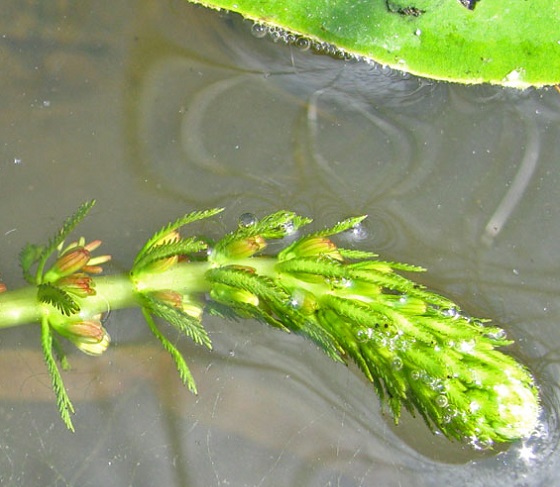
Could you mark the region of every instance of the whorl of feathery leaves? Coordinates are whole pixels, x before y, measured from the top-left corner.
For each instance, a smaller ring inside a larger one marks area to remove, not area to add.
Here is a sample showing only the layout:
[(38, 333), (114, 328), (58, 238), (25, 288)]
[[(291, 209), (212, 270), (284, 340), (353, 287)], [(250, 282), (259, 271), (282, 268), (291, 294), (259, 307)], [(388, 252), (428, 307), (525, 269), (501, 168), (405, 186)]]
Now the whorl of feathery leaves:
[[(453, 302), (400, 275), (396, 271), (416, 272), (424, 270), (415, 266), (376, 260), (376, 254), (337, 247), (328, 237), (350, 229), (361, 222), (364, 216), (343, 221), (331, 228), (300, 237), (279, 253), (272, 272), (267, 269), (260, 273), (258, 257), (253, 264), (244, 260), (244, 268), (226, 264), (228, 259), (219, 255), (219, 249), (233, 246), (236, 239), (259, 234), (245, 229), (228, 235), (225, 242), (218, 242), (213, 251), (214, 261), (223, 265), (206, 273), (213, 289), (223, 286), (212, 297), (231, 307), (243, 316), (252, 316), (275, 326), (308, 336), (321, 346), (330, 357), (340, 360), (352, 359), (373, 384), (380, 397), (385, 398), (397, 422), (403, 407), (412, 413), (419, 413), (432, 429), (438, 429), (451, 438), (466, 439), (479, 449), (497, 442), (509, 441), (532, 433), (539, 411), (538, 393), (531, 376), (523, 366), (497, 349), (511, 343), (500, 328), (488, 326), (485, 321), (466, 317)], [(261, 221), (261, 235), (268, 229)]]

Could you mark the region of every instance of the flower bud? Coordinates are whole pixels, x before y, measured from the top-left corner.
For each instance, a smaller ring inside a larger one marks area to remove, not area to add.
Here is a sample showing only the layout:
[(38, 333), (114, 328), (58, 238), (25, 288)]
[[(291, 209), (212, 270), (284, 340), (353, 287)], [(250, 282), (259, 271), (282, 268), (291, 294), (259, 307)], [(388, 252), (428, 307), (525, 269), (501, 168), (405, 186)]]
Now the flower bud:
[(181, 236), (177, 230), (174, 230), (159, 238), (153, 245), (155, 246), (159, 246), (178, 242), (181, 240)]
[(102, 325), (97, 316), (83, 321), (73, 321), (62, 320), (59, 322), (52, 321), (51, 324), (56, 331), (74, 344), (80, 350), (90, 355), (100, 355), (107, 349), (110, 343), (110, 336)]
[(83, 267), (87, 264), (90, 259), (90, 252), (82, 246), (76, 247), (67, 252), (62, 254), (51, 268), (45, 275), (44, 280), (47, 282), (53, 282), (63, 277), (68, 276), (76, 272), (81, 271)]
[(384, 300), (383, 301), (390, 306), (398, 309), (402, 313), (408, 315), (423, 315), (427, 309), (427, 305), (425, 301), (419, 298), (405, 295), (389, 295), (385, 294), (379, 297)]
[[(173, 255), (174, 256), (167, 257), (151, 262), (142, 269), (151, 272), (163, 272), (167, 270), (176, 264), (179, 260), (179, 256)], [(181, 237), (178, 231), (174, 230), (157, 240), (153, 245), (154, 247), (176, 243), (180, 241)]]
[(193, 318), (199, 320), (202, 318), (203, 310), (203, 306), (199, 302), (190, 299), (186, 297), (183, 297), (182, 310), (187, 314)]
[(318, 236), (310, 236), (312, 237), (303, 238), (296, 242), (290, 250), (290, 255), (286, 258), (303, 257), (325, 257), (340, 261), (343, 261), (343, 258), (335, 244), (329, 238)]
[(351, 281), (349, 286), (336, 288), (336, 295), (347, 297), (352, 297), (359, 300), (366, 301), (380, 298), (383, 289), (377, 284), (356, 279)]
[(234, 241), (228, 244), (225, 248), (220, 251), (220, 256), (227, 259), (244, 259), (252, 256), (266, 247), (266, 241), (262, 236), (258, 235)]
[(97, 294), (94, 288), (95, 283), (92, 278), (84, 273), (76, 273), (57, 280), (57, 285), (67, 292), (81, 298)]
[(102, 272), (101, 264), (105, 263), (111, 259), (111, 255), (104, 255), (91, 258), (91, 252), (97, 249), (103, 243), (99, 240), (95, 240), (87, 244), (82, 237), (78, 242), (74, 242), (70, 244), (63, 250), (61, 250), (59, 257), (52, 267), (44, 274), (44, 282), (54, 282), (78, 272), (86, 272), (96, 274)]
[(257, 307), (259, 304), (259, 297), (248, 291), (223, 284), (215, 284), (210, 293), (212, 298), (217, 301), (225, 304), (234, 305), (237, 303), (251, 305)]
[(182, 295), (176, 291), (170, 290), (159, 290), (161, 291), (156, 291), (151, 294), (154, 298), (172, 307), (178, 308), (182, 308)]
[(105, 352), (110, 344), (110, 337), (104, 328), (103, 331), (105, 332), (99, 341), (74, 341), (75, 346), (83, 352), (89, 355), (96, 356), (100, 355)]
[(202, 317), (203, 311), (203, 306), (199, 302), (172, 290), (162, 290), (151, 293), (154, 298), (168, 305), (181, 310), (189, 316), (198, 320)]

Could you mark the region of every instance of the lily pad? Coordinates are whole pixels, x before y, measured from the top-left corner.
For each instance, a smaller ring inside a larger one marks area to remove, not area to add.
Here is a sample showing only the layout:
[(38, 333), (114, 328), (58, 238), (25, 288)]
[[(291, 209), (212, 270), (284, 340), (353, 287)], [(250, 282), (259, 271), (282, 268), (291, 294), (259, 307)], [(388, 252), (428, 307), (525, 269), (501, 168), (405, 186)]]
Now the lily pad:
[(188, 0), (207, 7), (235, 12), (266, 27), (279, 29), (315, 43), (319, 46), (330, 45), (349, 55), (370, 59), (393, 68), (429, 78), (472, 84), (477, 83), (491, 83), (521, 88), (560, 84), (560, 2), (556, 0), (229, 0), (206, 1)]

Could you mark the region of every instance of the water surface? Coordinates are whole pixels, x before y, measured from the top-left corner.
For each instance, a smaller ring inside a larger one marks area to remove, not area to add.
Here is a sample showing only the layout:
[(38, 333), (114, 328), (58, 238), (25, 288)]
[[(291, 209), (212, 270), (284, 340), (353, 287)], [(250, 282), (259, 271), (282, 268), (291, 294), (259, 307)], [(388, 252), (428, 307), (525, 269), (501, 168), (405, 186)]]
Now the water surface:
[(25, 241), (43, 242), (81, 201), (95, 197), (99, 203), (81, 230), (88, 238), (101, 238), (114, 256), (113, 270), (125, 268), (151, 230), (185, 212), (212, 206), (226, 206), (224, 217), (196, 228), (216, 237), (247, 211), (260, 215), (285, 207), (315, 218), (318, 228), (350, 215), (369, 214), (364, 232), (350, 244), (377, 251), (386, 259), (410, 262), (429, 268), (421, 282), (456, 300), (470, 314), (492, 318), (517, 342), (510, 351), (534, 371), (543, 396), (543, 421), (534, 437), (498, 452), (476, 452), (430, 433), (420, 420), (404, 416), (398, 428), (381, 408), (371, 388), (355, 368), (333, 364), (310, 343), (251, 322), (226, 322), (212, 317), (205, 320), (215, 345), (212, 353), (180, 340), (198, 383), (199, 396), (192, 396), (180, 383), (169, 360), (148, 333), (137, 310), (112, 313), (108, 326), (115, 346), (98, 360), (70, 352), (74, 370), (64, 376), (77, 407), (75, 435), (67, 432), (59, 419), (42, 358), (36, 326), (3, 331), (0, 337), (2, 372), (0, 376), (0, 478), (2, 485), (110, 485), (356, 486), (369, 485), (538, 486), (558, 483), (560, 458), (557, 428), (560, 331), (558, 243), (560, 236), (559, 174), (560, 96), (555, 90), (517, 92), (493, 87), (466, 87), (425, 81), (355, 61), (342, 61), (252, 35), (250, 23), (178, 2), (121, 2), (7, 2), (0, 26), (1, 85), (0, 205), (0, 271), (9, 288), (21, 284), (16, 256)]

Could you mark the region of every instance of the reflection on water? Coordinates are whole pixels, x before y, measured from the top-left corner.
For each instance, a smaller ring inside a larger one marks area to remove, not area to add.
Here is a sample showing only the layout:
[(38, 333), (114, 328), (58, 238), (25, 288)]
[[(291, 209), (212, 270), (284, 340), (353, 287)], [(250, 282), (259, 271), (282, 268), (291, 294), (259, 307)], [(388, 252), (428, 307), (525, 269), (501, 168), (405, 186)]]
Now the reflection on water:
[(254, 37), (248, 24), (235, 17), (194, 8), (181, 1), (133, 2), (123, 1), (73, 7), (64, 2), (28, 3), (11, 11), (12, 20), (0, 45), (7, 69), (0, 76), (4, 144), (0, 149), (0, 224), (2, 280), (16, 281), (17, 263), (11, 260), (25, 241), (42, 241), (80, 201), (93, 197), (100, 201), (83, 232), (102, 239), (115, 252), (116, 268), (129, 263), (141, 239), (162, 222), (188, 210), (216, 205), (229, 207), (221, 222), (199, 226), (216, 235), (247, 211), (258, 215), (283, 207), (315, 217), (320, 226), (350, 215), (369, 213), (364, 233), (352, 244), (380, 252), (383, 257), (427, 266), (424, 283), (461, 303), (473, 315), (492, 317), (518, 343), (510, 350), (536, 373), (543, 397), (542, 426), (532, 438), (498, 452), (474, 452), (430, 433), (420, 420), (405, 416), (396, 428), (356, 369), (332, 363), (311, 344), (254, 323), (234, 323), (208, 318), (216, 350), (209, 352), (181, 342), (198, 382), (199, 396), (194, 398), (180, 384), (168, 361), (152, 342), (135, 311), (113, 313), (109, 326), (116, 345), (104, 358), (71, 357), (76, 369), (68, 375), (71, 395), (78, 403), (77, 434), (69, 435), (58, 419), (42, 360), (36, 352), (39, 340), (33, 328), (3, 331), (1, 336), (0, 415), (4, 431), (0, 451), (1, 485), (155, 485), (419, 485), (549, 485), (559, 482), (558, 420), (560, 380), (557, 242), (560, 238), (559, 175), (560, 98), (555, 90), (516, 92), (490, 87), (463, 87), (420, 80), (366, 64), (344, 62)]

